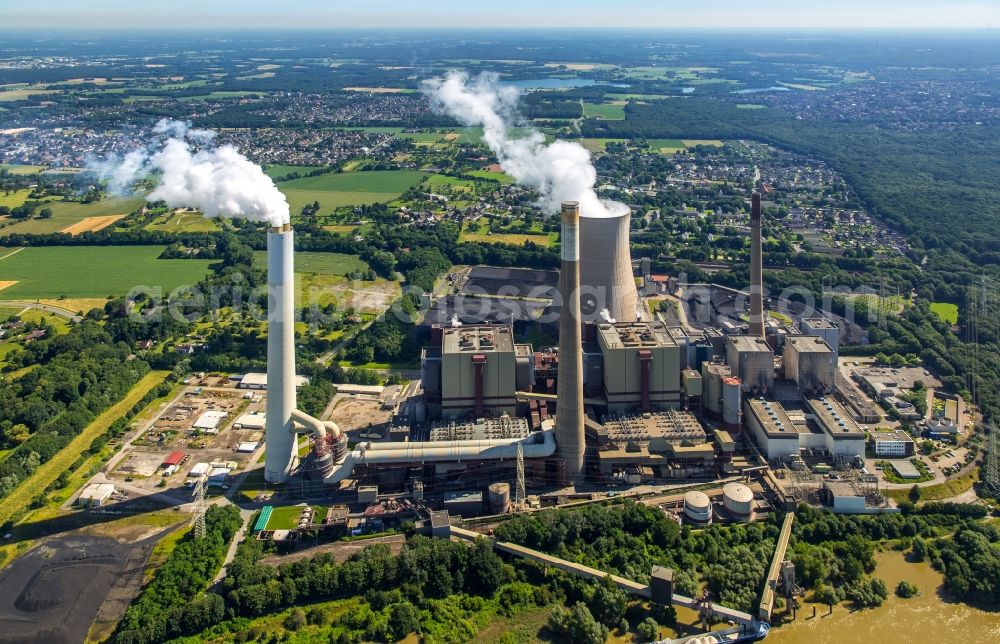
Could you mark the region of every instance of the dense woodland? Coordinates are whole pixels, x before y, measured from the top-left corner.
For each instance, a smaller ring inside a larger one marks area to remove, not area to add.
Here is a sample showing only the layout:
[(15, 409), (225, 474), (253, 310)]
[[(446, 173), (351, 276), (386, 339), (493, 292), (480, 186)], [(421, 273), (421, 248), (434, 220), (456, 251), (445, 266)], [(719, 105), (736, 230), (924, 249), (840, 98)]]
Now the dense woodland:
[[(593, 583), (517, 559), (501, 558), (482, 540), (473, 545), (411, 535), (397, 557), (384, 544), (373, 545), (339, 565), (327, 553), (276, 567), (262, 563), (267, 547), (254, 539), (242, 542), (219, 590), (198, 595), (186, 609), (175, 609), (167, 621), (167, 636), (200, 633), (189, 641), (210, 637), (265, 640), (271, 635), (252, 620), (295, 606), (282, 626), (289, 631), (310, 627), (310, 635), (334, 642), (395, 641), (414, 631), (432, 641), (471, 640), (494, 619), (515, 619), (519, 612), (544, 608), (551, 613), (544, 632), (557, 642), (604, 642), (610, 632), (650, 632), (677, 619), (671, 607), (644, 607), (609, 582)], [(654, 564), (674, 567), (677, 592), (695, 597), (706, 587), (716, 602), (748, 611), (758, 598), (777, 534), (779, 520), (694, 531), (676, 524), (656, 509), (629, 501), (569, 510), (556, 510), (514, 517), (496, 528), (494, 538), (516, 542), (645, 583)], [(880, 605), (890, 592), (877, 576), (874, 554), (878, 544), (906, 550), (914, 560), (926, 559), (946, 574), (946, 587), (958, 600), (996, 601), (995, 571), (1000, 562), (1000, 534), (995, 527), (981, 522), (987, 511), (983, 507), (930, 502), (919, 507), (904, 503), (900, 515), (842, 516), (800, 505), (789, 552), (810, 600), (834, 604), (845, 600), (861, 609)], [(160, 623), (161, 610), (152, 608), (153, 624)]]
[(224, 616), (224, 604), (217, 594), (203, 592), (218, 571), (225, 557), (228, 544), (243, 524), (237, 507), (209, 506), (205, 515), (205, 537), (196, 540), (192, 530), (179, 542), (163, 565), (158, 568), (152, 581), (130, 605), (109, 641), (113, 644), (152, 644), (164, 641), (179, 634), (203, 629), (219, 621)]
[(96, 322), (86, 320), (67, 334), (34, 342), (7, 359), (14, 368), (32, 368), (19, 378), (4, 378), (0, 383), (0, 432), (3, 449), (14, 449), (0, 463), (0, 498), (6, 495), (43, 463), (49, 460), (98, 415), (123, 397), (149, 370), (149, 364), (139, 359), (133, 359), (128, 345), (114, 341), (111, 335)]

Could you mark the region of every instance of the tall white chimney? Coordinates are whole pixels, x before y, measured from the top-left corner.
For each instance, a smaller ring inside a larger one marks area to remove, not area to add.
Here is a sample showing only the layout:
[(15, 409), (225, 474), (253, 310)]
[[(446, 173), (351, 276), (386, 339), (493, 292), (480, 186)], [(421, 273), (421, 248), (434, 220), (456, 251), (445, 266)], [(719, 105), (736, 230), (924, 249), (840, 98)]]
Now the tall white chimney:
[(560, 294), (562, 301), (562, 312), (560, 318), (559, 353), (556, 412), (556, 433), (557, 453), (565, 462), (567, 478), (571, 481), (578, 480), (582, 475), (585, 447), (582, 366), (582, 340), (580, 290), (580, 254), (579, 231), (580, 214), (578, 201), (566, 201), (562, 203)]
[(289, 478), (297, 457), (292, 422), (292, 412), (296, 407), (294, 325), (294, 294), (293, 231), (289, 224), (269, 229), (267, 238), (268, 274), (267, 279), (269, 300), (268, 311), (267, 390), (265, 436), (266, 447), (265, 462), (265, 480), (270, 483), (284, 483)]
[(751, 245), (749, 329), (749, 335), (761, 338), (765, 337), (763, 302), (762, 257), (762, 232), (761, 195), (755, 191), (752, 195), (751, 214)]

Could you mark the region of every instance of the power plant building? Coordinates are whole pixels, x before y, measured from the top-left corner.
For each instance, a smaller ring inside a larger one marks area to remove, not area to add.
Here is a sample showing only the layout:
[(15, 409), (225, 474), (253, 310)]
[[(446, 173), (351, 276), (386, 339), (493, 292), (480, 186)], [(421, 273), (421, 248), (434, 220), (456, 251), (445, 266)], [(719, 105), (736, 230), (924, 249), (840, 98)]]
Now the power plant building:
[(799, 391), (808, 394), (820, 394), (832, 392), (835, 386), (836, 362), (836, 354), (821, 336), (804, 335), (788, 337), (785, 343), (783, 358), (785, 378), (796, 383)]
[(652, 411), (678, 408), (680, 404), (680, 350), (673, 336), (662, 323), (637, 322), (633, 323), (598, 324), (597, 339), (603, 358), (604, 394), (606, 398), (609, 413), (622, 413), (633, 410)]
[(839, 338), (840, 336), (838, 327), (828, 318), (802, 318), (799, 323), (799, 329), (801, 333), (810, 336), (817, 336), (822, 338), (829, 346), (836, 357), (838, 355), (839, 347)]
[[(454, 419), (467, 417), (482, 418), (487, 415), (497, 417), (505, 414), (514, 415), (517, 407), (515, 393), (518, 382), (518, 357), (527, 364), (533, 357), (530, 345), (514, 345), (512, 327), (496, 325), (447, 327), (440, 329), (440, 361), (428, 360), (428, 350), (423, 353), (422, 365), (428, 393), (438, 393), (440, 414), (442, 418)], [(440, 372), (432, 376), (427, 372), (439, 365)], [(530, 372), (523, 376), (530, 379)], [(433, 384), (439, 384), (436, 392)]]
[(803, 449), (822, 452), (834, 457), (864, 456), (865, 444), (865, 434), (840, 405), (830, 398), (823, 397), (804, 400), (804, 413), (797, 415), (799, 422), (795, 422), (780, 402), (753, 397), (744, 401), (744, 412), (748, 430), (769, 461), (789, 461)]
[(758, 392), (766, 392), (772, 389), (774, 382), (774, 356), (773, 351), (763, 337), (749, 336), (727, 336), (727, 361), (733, 376), (738, 377), (745, 391)]
[(800, 447), (807, 447), (810, 441), (808, 436), (801, 435), (809, 429), (794, 424), (784, 409), (779, 403), (756, 398), (749, 398), (744, 401), (744, 414), (748, 430), (769, 461), (787, 461), (798, 454)]
[(811, 418), (824, 433), (826, 450), (834, 457), (841, 456), (851, 457), (858, 456), (865, 457), (865, 433), (846, 410), (837, 402), (828, 397), (806, 398), (805, 403), (807, 414), (811, 414)]

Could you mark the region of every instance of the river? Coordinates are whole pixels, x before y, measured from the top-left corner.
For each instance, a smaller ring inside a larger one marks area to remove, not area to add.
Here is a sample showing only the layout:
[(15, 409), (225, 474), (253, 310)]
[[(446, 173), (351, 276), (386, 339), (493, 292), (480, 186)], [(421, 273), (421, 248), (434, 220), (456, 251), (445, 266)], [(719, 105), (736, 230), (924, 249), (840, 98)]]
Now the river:
[[(852, 612), (847, 605), (835, 606), (831, 616), (826, 606), (817, 606), (817, 618), (812, 618), (812, 604), (805, 603), (795, 622), (773, 628), (765, 641), (769, 644), (836, 644), (859, 642), (887, 643), (900, 642), (915, 644), (922, 642), (1000, 642), (1000, 612), (990, 612), (947, 600), (939, 594), (943, 576), (932, 569), (928, 563), (907, 563), (902, 553), (888, 551), (876, 554), (877, 566), (875, 575), (885, 581), (891, 595), (880, 608)], [(903, 579), (915, 584), (921, 594), (911, 599), (899, 599), (894, 592), (896, 585)]]

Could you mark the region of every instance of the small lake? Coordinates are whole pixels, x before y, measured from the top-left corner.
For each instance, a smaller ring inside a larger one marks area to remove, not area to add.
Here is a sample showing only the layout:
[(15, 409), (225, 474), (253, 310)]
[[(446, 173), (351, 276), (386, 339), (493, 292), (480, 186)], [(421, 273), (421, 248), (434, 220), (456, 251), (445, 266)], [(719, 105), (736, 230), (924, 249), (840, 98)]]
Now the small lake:
[(779, 91), (786, 92), (791, 90), (790, 88), (782, 86), (772, 86), (765, 88), (747, 88), (733, 91), (732, 94), (749, 94), (766, 92)]

